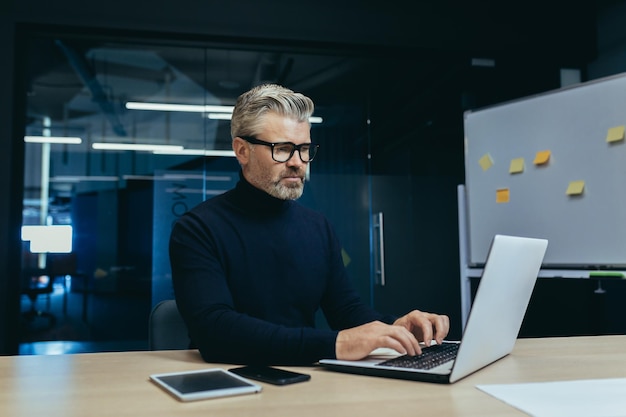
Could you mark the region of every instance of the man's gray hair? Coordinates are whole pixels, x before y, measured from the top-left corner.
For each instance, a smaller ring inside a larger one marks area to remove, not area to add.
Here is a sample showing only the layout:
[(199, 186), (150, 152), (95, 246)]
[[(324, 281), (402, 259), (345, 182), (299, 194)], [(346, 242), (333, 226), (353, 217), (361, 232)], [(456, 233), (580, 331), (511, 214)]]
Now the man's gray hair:
[(269, 112), (292, 118), (300, 122), (305, 122), (309, 123), (309, 117), (313, 114), (314, 108), (313, 101), (308, 97), (302, 94), (276, 84), (264, 84), (253, 88), (238, 97), (231, 119), (231, 136), (233, 139), (238, 136), (254, 136), (259, 133), (263, 122), (263, 116)]

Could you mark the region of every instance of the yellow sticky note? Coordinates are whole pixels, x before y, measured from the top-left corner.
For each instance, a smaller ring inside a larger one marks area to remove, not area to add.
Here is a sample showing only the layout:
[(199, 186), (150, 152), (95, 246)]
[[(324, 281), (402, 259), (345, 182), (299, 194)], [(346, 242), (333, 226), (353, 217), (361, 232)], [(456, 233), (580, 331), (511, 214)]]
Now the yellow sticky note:
[(511, 161), (509, 171), (509, 173), (513, 174), (516, 173), (520, 173), (524, 171), (524, 158), (516, 158), (512, 160)]
[(606, 138), (606, 142), (610, 142), (608, 143), (624, 140), (625, 130), (625, 126), (621, 125), (623, 126), (618, 126), (608, 129), (608, 132)]
[(577, 181), (571, 181), (568, 186), (566, 193), (568, 195), (578, 195), (582, 194), (584, 189), (585, 183), (585, 181), (579, 180)]
[(534, 161), (533, 161), (535, 165), (539, 165), (546, 164), (549, 160), (551, 155), (551, 151), (549, 150), (545, 150), (541, 151), (538, 151), (536, 154)]
[(342, 247), (341, 254), (344, 266), (347, 267), (351, 262), (351, 258), (345, 250)]
[(497, 189), (496, 192), (496, 203), (508, 203), (510, 200), (510, 192), (508, 188), (505, 188), (501, 189)]
[(488, 170), (494, 163), (489, 153), (488, 153), (484, 155), (478, 161), (483, 170), (484, 171)]

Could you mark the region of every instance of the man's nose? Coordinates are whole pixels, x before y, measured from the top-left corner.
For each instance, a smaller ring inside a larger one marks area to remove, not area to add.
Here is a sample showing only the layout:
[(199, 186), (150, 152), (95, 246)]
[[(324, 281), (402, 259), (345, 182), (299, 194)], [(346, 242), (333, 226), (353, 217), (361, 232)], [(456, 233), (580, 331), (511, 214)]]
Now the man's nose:
[(307, 164), (301, 160), (300, 150), (295, 149), (291, 157), (286, 161), (286, 164), (290, 166), (299, 166)]

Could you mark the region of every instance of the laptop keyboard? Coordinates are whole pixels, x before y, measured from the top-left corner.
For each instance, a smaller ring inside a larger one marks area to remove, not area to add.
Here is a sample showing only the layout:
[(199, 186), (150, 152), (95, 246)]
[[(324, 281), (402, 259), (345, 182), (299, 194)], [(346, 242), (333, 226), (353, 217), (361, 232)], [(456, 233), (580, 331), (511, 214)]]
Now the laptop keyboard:
[(455, 359), (459, 345), (458, 343), (444, 343), (440, 345), (434, 345), (422, 348), (422, 354), (414, 356), (409, 355), (405, 355), (378, 363), (377, 366), (386, 366), (417, 369), (431, 369), (449, 361)]

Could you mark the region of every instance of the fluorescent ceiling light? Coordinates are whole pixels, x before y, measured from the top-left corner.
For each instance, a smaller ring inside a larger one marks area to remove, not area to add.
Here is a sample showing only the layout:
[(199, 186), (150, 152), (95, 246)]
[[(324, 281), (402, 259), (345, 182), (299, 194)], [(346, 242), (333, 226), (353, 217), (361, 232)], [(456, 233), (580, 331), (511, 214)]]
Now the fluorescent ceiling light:
[(157, 154), (178, 155), (186, 155), (209, 156), (213, 156), (234, 157), (235, 155), (234, 151), (230, 150), (215, 150), (193, 149), (181, 149), (183, 150), (163, 151), (154, 151), (153, 153)]
[(141, 151), (151, 152), (162, 151), (168, 151), (173, 152), (183, 150), (184, 146), (170, 145), (137, 144), (121, 143), (97, 142), (92, 144), (93, 149), (104, 150), (118, 150)]
[(24, 142), (29, 143), (43, 143), (64, 144), (81, 144), (83, 140), (79, 137), (63, 137), (41, 136), (24, 136)]
[(171, 111), (178, 112), (193, 112), (206, 113), (211, 112), (232, 113), (234, 106), (210, 105), (195, 105), (179, 104), (159, 103), (137, 102), (126, 102), (126, 109), (135, 110)]
[(232, 113), (208, 113), (207, 116), (208, 119), (219, 120), (231, 120), (232, 116)]
[(115, 181), (119, 181), (119, 176), (55, 176), (50, 178), (49, 182), (54, 183), (69, 183), (67, 182), (75, 183), (83, 181), (90, 181), (94, 182), (97, 181), (102, 182)]
[(155, 177), (150, 175), (123, 175), (122, 179), (123, 178), (125, 180), (149, 180), (151, 181), (155, 179)]
[[(210, 105), (195, 105), (179, 104), (161, 103), (139, 102), (127, 102), (125, 105), (127, 109), (134, 110), (170, 111), (177, 112), (188, 112), (207, 113), (207, 118), (218, 120), (230, 120), (234, 106)], [(320, 117), (310, 117), (309, 119), (310, 123), (322, 123), (323, 119)]]
[[(205, 116), (209, 119), (218, 120), (231, 120), (232, 116), (232, 113), (209, 113)], [(312, 124), (318, 124), (323, 122), (323, 118), (321, 117), (317, 117), (313, 116), (309, 118), (309, 122)]]

